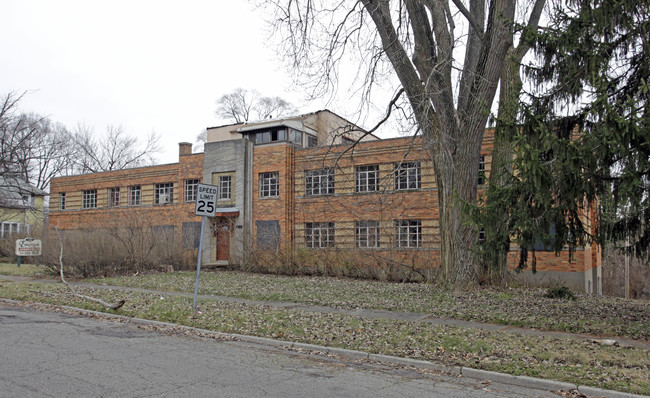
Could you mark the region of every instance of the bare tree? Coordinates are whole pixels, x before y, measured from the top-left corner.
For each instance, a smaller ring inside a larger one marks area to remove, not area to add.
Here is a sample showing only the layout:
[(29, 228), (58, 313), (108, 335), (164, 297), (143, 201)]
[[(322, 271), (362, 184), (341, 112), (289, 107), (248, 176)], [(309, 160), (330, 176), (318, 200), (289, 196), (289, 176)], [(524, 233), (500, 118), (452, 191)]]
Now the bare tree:
[(297, 109), (290, 103), (279, 97), (271, 97), (263, 96), (255, 90), (249, 90), (238, 88), (231, 93), (223, 95), (217, 102), (217, 106), (216, 114), (223, 119), (237, 123), (241, 123), (249, 121), (280, 117), (297, 113)]
[(24, 176), (26, 172), (26, 168), (25, 164), (28, 162), (29, 150), (31, 143), (37, 132), (36, 128), (33, 126), (20, 115), (17, 108), (19, 102), (26, 93), (19, 93), (11, 92), (0, 99), (0, 175)]
[(441, 242), (441, 269), (444, 280), (451, 286), (466, 287), (477, 282), (477, 268), (472, 248), (477, 243), (477, 232), (464, 219), (461, 209), (463, 203), (477, 201), (478, 167), (483, 136), (500, 79), (504, 75), (505, 61), (518, 35), (518, 27), (525, 26), (536, 28), (545, 0), (536, 0), (534, 4), (527, 2), (518, 9), (516, 0), (360, 0), (356, 2), (275, 0), (265, 3), (273, 9), (273, 26), (283, 45), (283, 51), (293, 61), (291, 66), (299, 71), (299, 83), (303, 83), (315, 97), (335, 88), (341, 73), (340, 67), (342, 60), (351, 58), (358, 61), (355, 69), (368, 99), (373, 86), (397, 83), (403, 90), (407, 102), (433, 162), (438, 190)]
[(159, 136), (154, 133), (147, 136), (143, 146), (139, 145), (139, 140), (135, 137), (127, 135), (122, 127), (108, 126), (105, 134), (98, 139), (93, 134), (93, 129), (83, 125), (79, 125), (76, 130), (74, 136), (75, 143), (80, 151), (76, 166), (80, 172), (85, 173), (108, 171), (148, 165), (155, 163), (154, 154), (160, 152)]
[(17, 105), (24, 94), (9, 93), (2, 100), (2, 108), (0, 112), (0, 148), (2, 159), (0, 167), (2, 175), (10, 174), (40, 189), (46, 189), (52, 177), (71, 172), (75, 151), (74, 145), (70, 145), (70, 134), (63, 124), (52, 122), (49, 118), (36, 114), (22, 114), (17, 112)]

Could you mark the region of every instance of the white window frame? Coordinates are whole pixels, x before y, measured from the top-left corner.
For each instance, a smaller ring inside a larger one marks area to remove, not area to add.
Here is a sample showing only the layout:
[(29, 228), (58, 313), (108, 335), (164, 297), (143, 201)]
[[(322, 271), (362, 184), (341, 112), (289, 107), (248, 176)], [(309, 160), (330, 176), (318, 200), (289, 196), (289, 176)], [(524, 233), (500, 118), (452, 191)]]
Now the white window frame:
[(309, 222), (305, 224), (305, 241), (306, 247), (316, 249), (329, 247), (333, 247), (335, 242), (335, 230), (333, 222)]
[[(154, 185), (154, 205), (172, 204), (174, 202), (173, 199), (174, 188), (173, 183), (159, 183)], [(165, 201), (161, 202), (161, 197), (164, 197), (165, 194), (168, 199)]]
[(186, 181), (185, 179), (184, 190), (184, 201), (187, 202), (196, 202), (197, 194), (197, 189), (199, 182), (200, 184), (200, 179), (187, 179)]
[(129, 206), (137, 206), (141, 205), (142, 194), (141, 193), (141, 186), (139, 185), (135, 185), (133, 186), (129, 186), (128, 189), (129, 193), (128, 194), (128, 202)]
[(379, 167), (376, 163), (375, 165), (371, 165), (357, 166), (355, 170), (356, 180), (356, 192), (375, 192), (379, 190)]
[(0, 238), (4, 239), (9, 237), (12, 235), (17, 234), (25, 230), (29, 233), (29, 225), (25, 226), (24, 224), (17, 222), (2, 222), (0, 226)]
[(118, 187), (113, 187), (108, 189), (108, 206), (111, 207), (119, 207), (120, 205), (120, 188)]
[(402, 190), (417, 189), (421, 188), (421, 162), (401, 162), (395, 164), (394, 168), (395, 172), (395, 190)]
[(478, 173), (477, 182), (478, 186), (482, 186), (486, 183), (485, 164), (485, 156), (481, 155), (479, 159), (478, 169)]
[(361, 248), (380, 248), (380, 226), (379, 221), (366, 220), (364, 221), (355, 221), (355, 237), (356, 247)]
[(279, 172), (267, 172), (265, 173), (259, 173), (259, 194), (260, 198), (272, 198), (279, 197)]
[(328, 195), (334, 194), (334, 170), (331, 168), (325, 168), (327, 169), (311, 170), (305, 171), (305, 195), (309, 196)]
[(218, 177), (218, 196), (217, 200), (224, 201), (228, 201), (232, 200), (232, 175), (222, 175)]
[(410, 219), (406, 220), (395, 220), (396, 234), (396, 247), (401, 248), (416, 248), (421, 247), (422, 241), (422, 225), (421, 220), (415, 220)]
[(97, 208), (97, 190), (95, 189), (93, 190), (86, 190), (82, 191), (82, 209), (92, 209)]

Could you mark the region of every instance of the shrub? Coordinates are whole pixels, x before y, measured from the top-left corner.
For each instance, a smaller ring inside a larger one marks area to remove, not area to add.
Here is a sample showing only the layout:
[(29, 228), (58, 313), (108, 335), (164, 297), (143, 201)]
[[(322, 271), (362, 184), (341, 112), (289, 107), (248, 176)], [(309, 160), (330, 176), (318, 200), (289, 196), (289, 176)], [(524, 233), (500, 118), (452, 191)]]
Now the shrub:
[(572, 291), (568, 287), (564, 286), (554, 287), (548, 289), (544, 297), (555, 299), (576, 300), (576, 297)]

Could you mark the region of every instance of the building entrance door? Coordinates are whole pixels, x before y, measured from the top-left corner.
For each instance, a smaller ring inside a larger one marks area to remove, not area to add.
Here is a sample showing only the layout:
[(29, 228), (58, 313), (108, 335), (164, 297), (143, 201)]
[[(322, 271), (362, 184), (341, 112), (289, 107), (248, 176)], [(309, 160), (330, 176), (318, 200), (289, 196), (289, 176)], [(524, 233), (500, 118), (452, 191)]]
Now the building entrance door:
[(219, 218), (213, 226), (213, 232), (215, 240), (216, 257), (215, 260), (219, 262), (220, 261), (228, 261), (230, 252), (229, 250), (230, 246), (230, 229), (231, 229), (229, 220), (226, 218)]

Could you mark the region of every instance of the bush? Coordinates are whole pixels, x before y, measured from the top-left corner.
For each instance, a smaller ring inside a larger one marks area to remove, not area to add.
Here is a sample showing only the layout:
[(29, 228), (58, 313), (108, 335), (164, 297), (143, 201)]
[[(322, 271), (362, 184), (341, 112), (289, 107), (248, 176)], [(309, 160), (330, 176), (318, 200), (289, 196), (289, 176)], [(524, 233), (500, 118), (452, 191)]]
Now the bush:
[(437, 269), (424, 268), (418, 265), (413, 258), (406, 257), (399, 262), (394, 260), (388, 253), (349, 249), (317, 249), (301, 248), (293, 249), (288, 248), (275, 251), (257, 251), (247, 254), (246, 259), (239, 259), (239, 265), (230, 267), (241, 271), (288, 275), (307, 275), (371, 279), (385, 281), (410, 282), (429, 282), (434, 281), (437, 274)]
[(572, 291), (568, 287), (564, 286), (554, 287), (548, 289), (544, 297), (555, 299), (576, 300), (576, 297)]
[(161, 264), (175, 264), (177, 269), (182, 263), (182, 249), (173, 241), (175, 237), (157, 233), (146, 227), (141, 228), (74, 230), (59, 231), (60, 235), (53, 231), (49, 234), (43, 244), (43, 263), (49, 268), (58, 273), (60, 265), (59, 260), (61, 253), (61, 241), (63, 244), (62, 258), (65, 275), (72, 277), (89, 277), (108, 276), (160, 270)]

